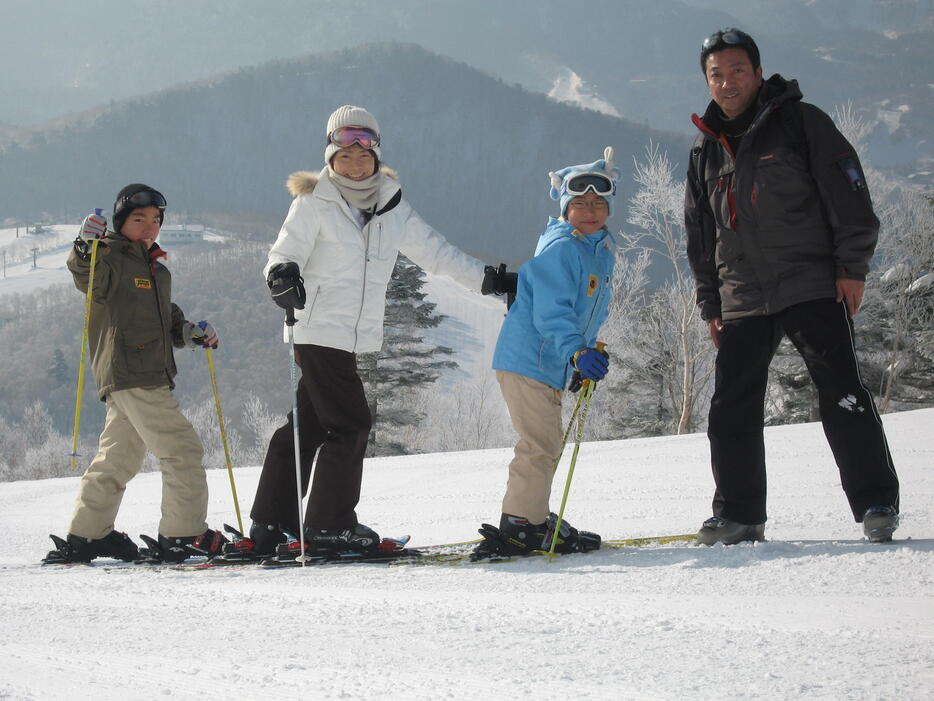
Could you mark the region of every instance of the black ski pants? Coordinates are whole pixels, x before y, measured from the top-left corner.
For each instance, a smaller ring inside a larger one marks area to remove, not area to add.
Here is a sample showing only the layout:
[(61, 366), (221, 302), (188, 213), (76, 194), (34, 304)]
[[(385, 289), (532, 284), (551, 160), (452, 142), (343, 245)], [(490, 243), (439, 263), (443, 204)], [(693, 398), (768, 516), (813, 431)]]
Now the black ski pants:
[[(352, 529), (357, 523), (355, 508), (359, 500), (363, 462), (372, 421), (362, 382), (358, 374), (355, 354), (342, 350), (307, 344), (296, 344), (296, 361), (301, 370), (297, 393), (302, 494), (307, 490), (316, 452), (320, 446), (304, 520), (304, 526), (320, 529)], [(269, 443), (250, 516), (255, 522), (280, 526), (297, 534), (299, 526), (293, 436), (293, 414), (290, 410), (286, 423), (275, 431)]]
[(844, 304), (822, 298), (793, 306), (773, 315), (750, 317), (724, 322), (716, 364), (715, 392), (710, 405), (708, 432), (716, 490), (713, 501), (713, 515), (746, 524), (760, 524), (766, 521), (766, 473), (763, 429), (765, 397), (769, 366), (784, 333), (802, 356), (818, 391), (821, 422), (841, 476), (842, 486), (856, 520), (860, 522), (866, 509), (873, 505), (890, 505), (898, 509), (899, 485), (878, 412), (872, 398), (860, 378), (853, 341), (853, 326)]

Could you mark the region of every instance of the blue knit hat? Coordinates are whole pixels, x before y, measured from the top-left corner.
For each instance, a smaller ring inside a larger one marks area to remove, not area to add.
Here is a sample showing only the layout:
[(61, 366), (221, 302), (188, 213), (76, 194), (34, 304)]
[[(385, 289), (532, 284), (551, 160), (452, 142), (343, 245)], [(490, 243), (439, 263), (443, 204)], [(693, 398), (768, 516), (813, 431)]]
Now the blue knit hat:
[(567, 191), (567, 182), (576, 176), (588, 173), (598, 173), (609, 178), (612, 184), (612, 192), (608, 195), (601, 195), (607, 202), (610, 214), (612, 214), (612, 206), (611, 199), (616, 193), (616, 185), (622, 173), (620, 169), (613, 166), (613, 148), (609, 146), (605, 148), (604, 157), (592, 163), (569, 166), (557, 171), (549, 173), (551, 185), (550, 196), (553, 200), (560, 200), (561, 217), (565, 215), (567, 205), (576, 195)]

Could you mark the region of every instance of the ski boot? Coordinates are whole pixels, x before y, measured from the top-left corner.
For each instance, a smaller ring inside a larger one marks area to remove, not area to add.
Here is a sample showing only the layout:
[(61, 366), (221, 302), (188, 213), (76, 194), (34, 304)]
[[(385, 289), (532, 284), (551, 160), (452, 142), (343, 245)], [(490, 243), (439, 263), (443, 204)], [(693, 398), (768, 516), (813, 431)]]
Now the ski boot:
[(216, 558), (227, 562), (241, 562), (258, 561), (275, 555), (277, 546), (287, 540), (287, 536), (279, 527), (255, 522), (250, 527), (249, 536), (245, 536), (239, 531), (228, 524), (224, 524), (224, 530), (232, 535), (232, 540), (223, 545), (223, 554)]
[(709, 546), (719, 543), (726, 545), (731, 545), (747, 541), (760, 542), (764, 541), (764, 524), (757, 524), (749, 525), (736, 522), (720, 517), (715, 516), (706, 520), (697, 534), (696, 543)]
[(107, 557), (127, 561), (133, 561), (139, 558), (139, 548), (125, 533), (114, 531), (103, 538), (97, 539), (84, 538), (70, 534), (64, 539), (54, 535), (49, 535), (57, 549), (49, 552), (42, 560), (43, 564), (54, 564), (87, 563), (98, 557)]
[[(484, 523), (478, 533), (485, 539), (474, 549), (470, 560), (496, 559), (550, 550), (557, 522), (557, 515), (551, 512), (543, 524), (532, 524), (525, 518), (508, 514), (502, 514), (499, 528)], [(601, 537), (595, 533), (577, 530), (566, 521), (562, 520), (554, 552), (563, 554), (600, 549)]]
[(139, 536), (149, 547), (140, 549), (141, 562), (150, 564), (165, 563), (180, 563), (192, 556), (203, 556), (210, 559), (220, 554), (224, 545), (228, 540), (220, 531), (216, 531), (209, 528), (202, 534), (196, 536), (182, 537), (169, 537), (159, 534), (158, 540), (145, 535)]
[[(381, 539), (372, 529), (362, 524), (358, 524), (351, 529), (318, 529), (309, 527), (305, 529), (305, 554), (316, 559), (339, 559), (342, 554), (376, 554), (381, 552)], [(279, 562), (296, 559), (301, 552), (301, 544), (298, 537), (286, 531), (287, 540), (276, 547), (276, 558)]]
[(899, 524), (899, 515), (892, 506), (876, 505), (866, 510), (863, 517), (863, 527), (864, 533), (871, 543), (891, 542), (893, 534)]
[(354, 551), (358, 552), (369, 551), (377, 548), (381, 541), (380, 536), (369, 527), (359, 523), (350, 529), (322, 529), (310, 528), (306, 529), (305, 541), (311, 553), (326, 553)]

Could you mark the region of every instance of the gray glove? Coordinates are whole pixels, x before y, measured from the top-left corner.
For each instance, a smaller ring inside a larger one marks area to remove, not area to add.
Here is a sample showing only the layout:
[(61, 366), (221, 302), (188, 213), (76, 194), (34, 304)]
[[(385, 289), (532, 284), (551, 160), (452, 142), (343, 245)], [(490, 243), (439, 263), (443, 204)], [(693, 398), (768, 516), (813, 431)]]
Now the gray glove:
[(218, 346), (218, 338), (215, 330), (211, 324), (206, 321), (201, 321), (195, 324), (186, 321), (183, 325), (182, 330), (182, 337), (185, 347), (193, 349), (200, 347), (216, 349)]

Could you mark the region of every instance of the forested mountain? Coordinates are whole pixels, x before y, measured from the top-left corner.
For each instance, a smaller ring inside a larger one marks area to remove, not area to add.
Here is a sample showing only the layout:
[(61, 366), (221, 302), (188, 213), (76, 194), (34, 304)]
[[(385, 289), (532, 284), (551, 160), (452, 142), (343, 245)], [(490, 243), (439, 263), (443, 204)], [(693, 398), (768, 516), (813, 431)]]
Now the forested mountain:
[(584, 7), (559, 0), (476, 0), (466, 3), (455, 0), (345, 0), (337, 4), (323, 0), (199, 0), (85, 0), (80, 3), (36, 0), (15, 3), (4, 19), (17, 30), (7, 33), (0, 47), (0, 61), (18, 68), (0, 75), (0, 124), (25, 127), (76, 111), (271, 60), (335, 51), (376, 41), (412, 42), (527, 88), (661, 128), (690, 133), (689, 113), (703, 107), (706, 93), (696, 63), (702, 38), (718, 27), (739, 26), (753, 33), (761, 46), (765, 70), (800, 79), (806, 98), (828, 109), (849, 99), (866, 118), (881, 120), (869, 143), (877, 165), (899, 164), (915, 173), (932, 154), (930, 127), (934, 106), (928, 82), (934, 54), (934, 2), (930, 0), (749, 0), (739, 3), (722, 0), (593, 0)]
[[(620, 119), (561, 103), (502, 82), (475, 69), (411, 45), (381, 44), (293, 61), (276, 62), (119, 103), (87, 118), (33, 134), (27, 142), (10, 145), (0, 152), (0, 219), (33, 220), (41, 216), (72, 221), (96, 206), (108, 207), (116, 190), (127, 182), (149, 182), (167, 194), (170, 212), (229, 228), (251, 228), (272, 237), (290, 203), (283, 183), (290, 171), (322, 167), (326, 118), (336, 106), (346, 103), (364, 105), (378, 117), (383, 134), (382, 160), (399, 171), (406, 197), (426, 219), (460, 247), (493, 263), (502, 260), (515, 264), (529, 257), (547, 216), (558, 211), (548, 196), (548, 170), (601, 157), (605, 145), (613, 145), (624, 173), (652, 138), (676, 154), (686, 154), (689, 141)], [(623, 198), (633, 189), (629, 178), (622, 185)]]

